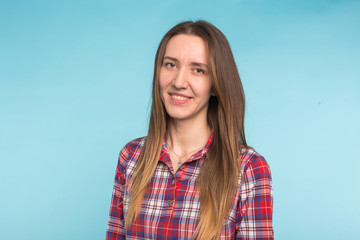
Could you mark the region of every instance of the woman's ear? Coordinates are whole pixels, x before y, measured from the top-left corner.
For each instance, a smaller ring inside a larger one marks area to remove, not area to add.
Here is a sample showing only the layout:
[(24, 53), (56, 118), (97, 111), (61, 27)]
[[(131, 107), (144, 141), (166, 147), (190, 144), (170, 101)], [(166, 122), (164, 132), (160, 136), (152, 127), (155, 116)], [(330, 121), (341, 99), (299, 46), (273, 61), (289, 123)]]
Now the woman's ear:
[(211, 96), (216, 96), (216, 93), (213, 87), (211, 90)]

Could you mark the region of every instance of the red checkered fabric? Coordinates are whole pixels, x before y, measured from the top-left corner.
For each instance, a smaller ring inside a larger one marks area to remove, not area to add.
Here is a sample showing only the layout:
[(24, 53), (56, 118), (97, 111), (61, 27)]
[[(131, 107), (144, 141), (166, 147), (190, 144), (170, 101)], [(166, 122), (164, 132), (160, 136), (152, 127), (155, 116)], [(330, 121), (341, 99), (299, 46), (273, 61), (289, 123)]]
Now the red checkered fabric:
[[(205, 147), (193, 154), (174, 174), (165, 140), (164, 140), (159, 161), (156, 169), (144, 198), (139, 215), (128, 229), (124, 229), (124, 218), (128, 211), (130, 200), (129, 196), (131, 191), (126, 183), (130, 180), (134, 173), (136, 163), (144, 144), (144, 138), (139, 138), (128, 143), (120, 153), (115, 179), (111, 204), (110, 215), (106, 237), (107, 240), (130, 239), (191, 239), (198, 223), (200, 206), (199, 193), (195, 186), (200, 168), (206, 159), (206, 153), (212, 141), (212, 134)], [(245, 240), (264, 239), (273, 239), (272, 214), (272, 183), (270, 170), (266, 160), (252, 149), (243, 154), (241, 164), (241, 174), (239, 178), (237, 191), (228, 217), (223, 224), (220, 239), (241, 239)]]

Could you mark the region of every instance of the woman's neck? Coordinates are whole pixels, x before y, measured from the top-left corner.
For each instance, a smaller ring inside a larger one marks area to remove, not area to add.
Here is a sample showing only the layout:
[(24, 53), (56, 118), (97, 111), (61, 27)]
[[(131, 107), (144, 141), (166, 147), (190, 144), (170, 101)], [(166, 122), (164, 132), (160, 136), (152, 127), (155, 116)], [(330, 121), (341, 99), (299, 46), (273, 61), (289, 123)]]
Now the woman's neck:
[(211, 130), (209, 126), (206, 121), (196, 122), (190, 121), (169, 120), (167, 128), (166, 136), (167, 144), (170, 145), (171, 149), (181, 156), (185, 155), (190, 152), (199, 149), (205, 145), (208, 140), (209, 136), (210, 136)]

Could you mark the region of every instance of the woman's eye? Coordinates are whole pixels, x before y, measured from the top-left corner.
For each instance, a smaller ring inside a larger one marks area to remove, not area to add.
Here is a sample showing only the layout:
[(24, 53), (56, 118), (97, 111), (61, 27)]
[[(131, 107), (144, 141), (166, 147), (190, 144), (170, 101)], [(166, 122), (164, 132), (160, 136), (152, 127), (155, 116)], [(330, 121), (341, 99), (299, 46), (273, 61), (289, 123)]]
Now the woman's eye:
[(175, 68), (175, 64), (170, 62), (166, 63), (165, 62), (165, 66), (169, 68)]
[(202, 74), (206, 72), (204, 70), (200, 68), (196, 68), (194, 71), (197, 73), (201, 74), (202, 72)]

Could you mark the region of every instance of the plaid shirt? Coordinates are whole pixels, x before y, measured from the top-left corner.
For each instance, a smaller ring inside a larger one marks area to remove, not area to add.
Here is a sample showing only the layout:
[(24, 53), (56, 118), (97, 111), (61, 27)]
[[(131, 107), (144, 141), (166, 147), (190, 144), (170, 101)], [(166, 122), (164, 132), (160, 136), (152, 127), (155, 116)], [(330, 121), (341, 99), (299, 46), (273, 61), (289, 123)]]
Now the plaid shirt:
[[(111, 204), (110, 215), (106, 237), (107, 240), (130, 239), (191, 239), (199, 220), (199, 193), (195, 187), (195, 182), (205, 158), (206, 153), (212, 141), (212, 135), (204, 148), (193, 155), (174, 173), (166, 145), (164, 140), (159, 161), (148, 190), (145, 194), (139, 215), (128, 229), (124, 231), (124, 217), (128, 212), (130, 200), (130, 191), (126, 184), (131, 178), (134, 172), (136, 163), (140, 155), (141, 150), (144, 144), (144, 138), (139, 138), (128, 143), (120, 153), (115, 179)], [(251, 149), (245, 155), (241, 163), (241, 169), (243, 177), (243, 181), (239, 178), (239, 183), (229, 216), (225, 221), (222, 228), (220, 239), (242, 239), (246, 240), (263, 239), (273, 239), (272, 216), (272, 186), (270, 169), (264, 158)]]

